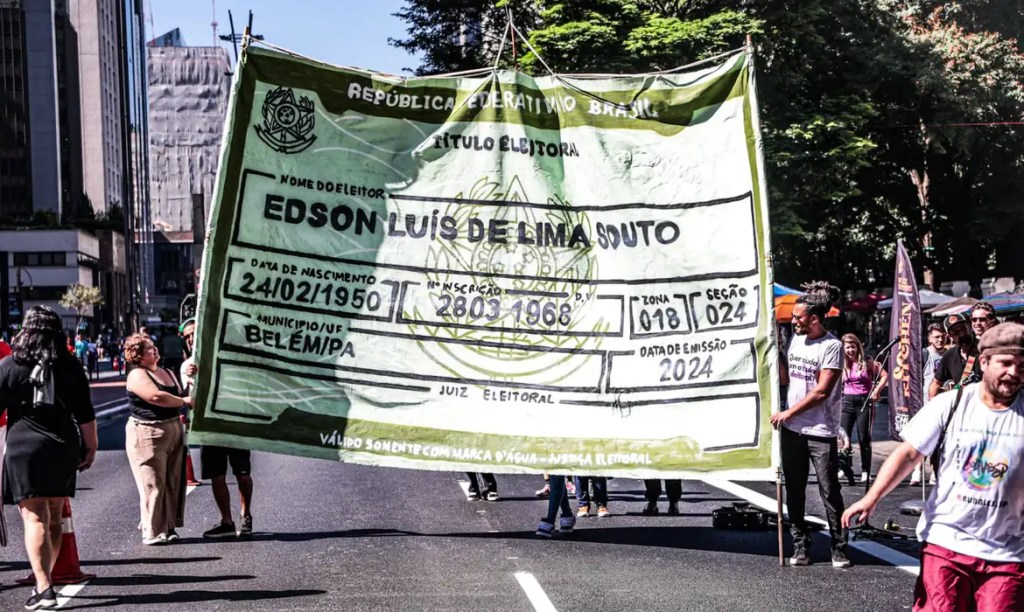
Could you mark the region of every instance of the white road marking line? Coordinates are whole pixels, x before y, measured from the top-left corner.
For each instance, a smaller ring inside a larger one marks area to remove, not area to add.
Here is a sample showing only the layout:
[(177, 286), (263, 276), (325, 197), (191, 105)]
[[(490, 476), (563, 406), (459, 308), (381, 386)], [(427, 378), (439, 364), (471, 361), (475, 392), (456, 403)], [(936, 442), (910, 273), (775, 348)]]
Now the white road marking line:
[[(853, 540), (848, 543), (849, 547), (860, 551), (877, 558), (915, 576), (919, 575), (919, 560), (911, 556), (873, 541), (865, 540)], [(715, 479), (711, 477), (703, 477), (698, 479), (711, 486), (718, 488), (772, 513), (777, 512), (777, 503), (775, 499), (749, 489), (731, 481)], [(806, 521), (827, 527), (827, 521), (819, 517), (807, 516)]]
[(459, 480), (458, 483), (463, 491), (464, 497), (468, 498), (469, 492), (469, 482), (464, 480)]
[(187, 488), (186, 492), (186, 496), (192, 493), (195, 489), (199, 488), (199, 485), (188, 485)]
[(64, 586), (57, 590), (57, 608), (63, 607), (66, 604), (84, 588), (90, 581), (86, 581), (81, 583)]
[(124, 397), (120, 398), (94, 405), (94, 408), (99, 408), (113, 404), (118, 403), (124, 403), (127, 401)]
[(528, 572), (521, 571), (514, 574), (515, 577), (524, 591), (536, 612), (558, 612), (534, 576)]

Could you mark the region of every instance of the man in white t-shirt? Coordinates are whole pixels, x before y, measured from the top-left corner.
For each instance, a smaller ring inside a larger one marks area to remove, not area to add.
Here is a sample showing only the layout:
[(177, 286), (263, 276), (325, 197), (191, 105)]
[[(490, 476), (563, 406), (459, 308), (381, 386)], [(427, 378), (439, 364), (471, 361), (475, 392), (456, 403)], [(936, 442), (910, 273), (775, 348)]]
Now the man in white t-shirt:
[(780, 444), (782, 467), (785, 478), (786, 498), (795, 552), (789, 561), (790, 565), (802, 566), (810, 563), (810, 534), (805, 521), (806, 490), (809, 473), (809, 464), (813, 464), (817, 476), (819, 492), (825, 507), (832, 540), (832, 563), (834, 567), (850, 567), (846, 554), (847, 533), (839, 521), (845, 507), (838, 478), (839, 464), (837, 441), (840, 425), (842, 386), (839, 382), (843, 367), (843, 344), (823, 327), (823, 320), (838, 295), (838, 290), (825, 283), (813, 283), (807, 287), (808, 293), (798, 298), (792, 316), (794, 335), (789, 347), (788, 360), (789, 385), (787, 402), (788, 408), (772, 415), (771, 423), (780, 429)]
[(915, 589), (914, 611), (1017, 610), (1024, 608), (1024, 414), (1024, 324), (1005, 323), (986, 330), (979, 343), (982, 381), (965, 386), (961, 391), (941, 394), (925, 405), (901, 432), (904, 440), (885, 462), (872, 489), (844, 513), (843, 522), (847, 527), (856, 516), (865, 521), (880, 500), (926, 456), (938, 451), (938, 482), (927, 501), (916, 532), (922, 542), (921, 569)]

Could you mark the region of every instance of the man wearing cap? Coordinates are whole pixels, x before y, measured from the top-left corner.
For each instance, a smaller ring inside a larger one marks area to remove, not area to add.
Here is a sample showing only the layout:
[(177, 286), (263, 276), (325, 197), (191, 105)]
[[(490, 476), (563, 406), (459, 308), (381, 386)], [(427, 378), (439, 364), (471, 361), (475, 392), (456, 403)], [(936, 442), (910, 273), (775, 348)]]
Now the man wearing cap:
[(928, 455), (936, 453), (938, 461), (938, 483), (927, 501), (916, 531), (922, 543), (921, 570), (915, 588), (914, 611), (1021, 610), (1024, 600), (1024, 452), (1024, 325), (1006, 322), (987, 331), (979, 342), (982, 381), (933, 399), (920, 410), (900, 432), (904, 440), (884, 463), (874, 484), (865, 497), (848, 508), (841, 519), (846, 528), (854, 521), (867, 521), (881, 498), (887, 494)]
[(968, 325), (967, 317), (962, 314), (951, 314), (946, 317), (943, 324), (947, 334), (954, 340), (954, 347), (946, 351), (935, 371), (935, 375), (930, 386), (928, 397), (932, 398), (945, 391), (979, 380), (982, 374), (978, 357), (977, 342)]

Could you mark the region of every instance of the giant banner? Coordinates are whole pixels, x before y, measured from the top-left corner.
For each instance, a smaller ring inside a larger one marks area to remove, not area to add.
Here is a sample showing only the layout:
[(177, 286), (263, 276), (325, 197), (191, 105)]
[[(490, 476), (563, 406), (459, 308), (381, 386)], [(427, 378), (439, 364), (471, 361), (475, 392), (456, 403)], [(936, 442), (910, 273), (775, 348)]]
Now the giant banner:
[(248, 48), (236, 71), (210, 225), (199, 304), (198, 384), (192, 441), (378, 465), (445, 470), (576, 473), (651, 477), (703, 472), (750, 478), (773, 477), (769, 415), (777, 394), (767, 213), (750, 55), (742, 51), (690, 72), (613, 78), (535, 77), (509, 71), (488, 71), (480, 76), (401, 78), (335, 67), (259, 48)]

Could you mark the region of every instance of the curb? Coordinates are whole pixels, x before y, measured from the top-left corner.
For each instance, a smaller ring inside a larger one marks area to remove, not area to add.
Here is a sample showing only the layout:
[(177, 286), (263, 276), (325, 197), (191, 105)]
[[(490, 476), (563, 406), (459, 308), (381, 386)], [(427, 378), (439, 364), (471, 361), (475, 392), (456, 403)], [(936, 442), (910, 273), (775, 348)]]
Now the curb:
[(115, 406), (96, 412), (95, 417), (98, 425), (107, 423), (116, 420), (121, 416), (129, 412), (129, 404), (126, 398), (124, 402)]

